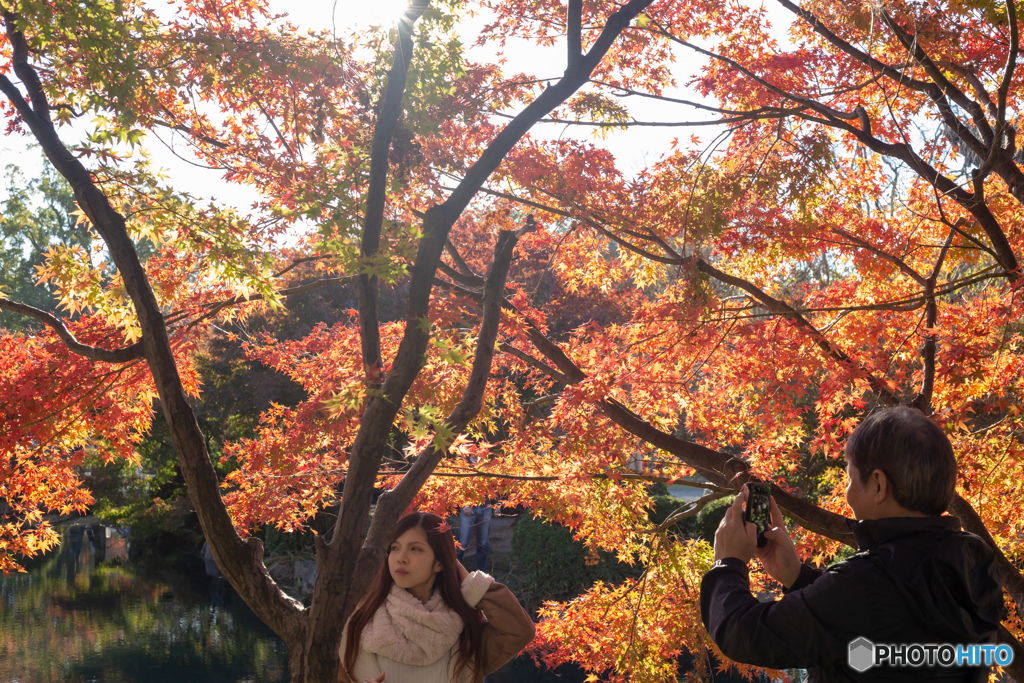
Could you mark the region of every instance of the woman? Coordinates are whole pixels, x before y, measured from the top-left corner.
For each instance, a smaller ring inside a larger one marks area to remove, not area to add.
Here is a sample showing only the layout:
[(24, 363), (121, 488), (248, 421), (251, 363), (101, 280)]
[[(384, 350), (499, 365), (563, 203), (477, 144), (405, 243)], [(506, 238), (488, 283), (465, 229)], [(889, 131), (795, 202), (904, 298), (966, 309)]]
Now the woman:
[(469, 574), (456, 558), (453, 538), (446, 524), (435, 514), (414, 513), (404, 516), (397, 524), (390, 541), (388, 558), (368, 592), (346, 623), (340, 647), (341, 665), (338, 679), (350, 683), (376, 682), (399, 683), (481, 683), (486, 675), (516, 656), (534, 638), (535, 625), (510, 591), (481, 570)]

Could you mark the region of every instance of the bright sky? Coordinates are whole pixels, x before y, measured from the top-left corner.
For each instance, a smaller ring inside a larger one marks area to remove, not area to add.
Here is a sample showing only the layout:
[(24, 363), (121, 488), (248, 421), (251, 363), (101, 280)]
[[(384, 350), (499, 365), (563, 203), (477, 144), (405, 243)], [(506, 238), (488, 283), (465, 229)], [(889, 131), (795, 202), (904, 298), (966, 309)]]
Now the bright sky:
[[(287, 13), (292, 21), (301, 28), (332, 28), (332, 23), (338, 29), (371, 25), (391, 21), (403, 11), (407, 0), (269, 0), (272, 10)], [(674, 138), (678, 137), (684, 145), (694, 133), (706, 143), (721, 131), (717, 127), (677, 128), (638, 128), (616, 131), (601, 143), (618, 158), (620, 169), (628, 175), (635, 173), (666, 152)], [(158, 164), (166, 169), (176, 188), (246, 210), (256, 197), (252, 191), (227, 184), (221, 179), (218, 171), (201, 169), (178, 158), (162, 144), (153, 140), (150, 148)], [(517, 44), (510, 41), (505, 53), (507, 71), (531, 73), (541, 77), (558, 77), (564, 68), (564, 45), (544, 49), (525, 42)], [(626, 101), (634, 118), (643, 121), (707, 120), (712, 117), (706, 112), (629, 97)], [(27, 149), (24, 141), (13, 138), (0, 139), (0, 152), (6, 161), (17, 163), (29, 175), (38, 173), (42, 163), (38, 149)], [(538, 137), (592, 139), (593, 129), (584, 127), (568, 127), (558, 124), (540, 124), (532, 133)], [(677, 53), (676, 75), (679, 82), (684, 84), (698, 69), (701, 61), (693, 59), (692, 53)], [(781, 10), (772, 13), (773, 33), (783, 42), (789, 22), (789, 14)], [(484, 19), (478, 17), (467, 22), (464, 29), (465, 44), (470, 44)], [(494, 50), (486, 48), (472, 48), (468, 57), (475, 61), (490, 61)], [(694, 100), (699, 99), (693, 92), (681, 88), (666, 95)], [(174, 147), (181, 155), (188, 156), (185, 145), (179, 141)], [(63, 128), (60, 135), (67, 139), (74, 133)], [(762, 0), (741, 0), (758, 4)], [(170, 141), (170, 136), (161, 134), (165, 141)], [(769, 7), (779, 7), (772, 2)]]

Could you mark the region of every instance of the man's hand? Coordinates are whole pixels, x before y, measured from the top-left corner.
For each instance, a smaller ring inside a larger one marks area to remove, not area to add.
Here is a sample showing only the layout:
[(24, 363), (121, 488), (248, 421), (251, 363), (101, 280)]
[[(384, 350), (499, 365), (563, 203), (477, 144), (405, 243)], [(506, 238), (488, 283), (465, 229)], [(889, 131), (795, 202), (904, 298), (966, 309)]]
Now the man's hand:
[(755, 554), (757, 532), (754, 524), (749, 524), (744, 521), (744, 507), (749, 494), (745, 486), (728, 509), (715, 534), (714, 549), (714, 559), (718, 560), (730, 557), (738, 558), (746, 564)]
[[(770, 497), (770, 509), (772, 528), (766, 530), (764, 534), (768, 542), (763, 548), (755, 548), (755, 554), (768, 574), (787, 588), (795, 582), (800, 574), (801, 564), (793, 543), (787, 532), (784, 518), (774, 499)], [(717, 535), (716, 537), (716, 560), (717, 558)]]

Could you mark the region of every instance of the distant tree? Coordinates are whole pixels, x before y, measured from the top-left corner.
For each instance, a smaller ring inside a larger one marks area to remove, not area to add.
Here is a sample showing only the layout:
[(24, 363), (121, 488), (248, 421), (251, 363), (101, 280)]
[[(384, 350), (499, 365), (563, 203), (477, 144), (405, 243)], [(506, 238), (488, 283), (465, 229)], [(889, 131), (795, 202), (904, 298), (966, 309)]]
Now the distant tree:
[[(78, 246), (87, 254), (94, 241), (87, 224), (76, 220), (77, 206), (69, 184), (45, 162), (39, 178), (27, 178), (18, 166), (9, 163), (5, 168), (5, 198), (0, 206), (0, 292), (12, 299), (49, 312), (55, 311), (58, 303), (55, 284), (38, 282), (36, 269), (44, 264), (47, 251), (57, 245)], [(15, 331), (40, 326), (40, 321), (0, 309), (0, 327)]]

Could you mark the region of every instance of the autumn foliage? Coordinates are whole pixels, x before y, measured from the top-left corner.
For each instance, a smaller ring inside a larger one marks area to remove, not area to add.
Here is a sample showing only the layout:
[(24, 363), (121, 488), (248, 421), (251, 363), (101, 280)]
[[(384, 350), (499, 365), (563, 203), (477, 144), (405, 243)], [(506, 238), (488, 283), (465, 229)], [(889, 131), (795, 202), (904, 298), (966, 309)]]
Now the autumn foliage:
[[(389, 527), (410, 505), (441, 513), (494, 495), (573, 529), (579, 540), (645, 568), (639, 579), (595, 587), (570, 604), (546, 604), (533, 655), (551, 665), (573, 661), (610, 680), (673, 681), (682, 651), (694, 654), (696, 677), (722, 665), (700, 624), (696, 598), (710, 548), (650, 523), (647, 484), (699, 473), (712, 483), (700, 505), (734, 491), (752, 474), (771, 482), (807, 560), (824, 561), (852, 541), (843, 494), (843, 442), (862, 416), (882, 406), (909, 402), (932, 416), (952, 439), (960, 464), (959, 496), (950, 511), (1001, 551), (1000, 570), (1012, 614), (1000, 635), (1020, 650), (1021, 562), (1023, 348), (1020, 258), (1024, 245), (1024, 172), (1018, 164), (1016, 113), (1022, 104), (1016, 7), (982, 2), (778, 3), (793, 21), (786, 45), (770, 37), (765, 9), (732, 2), (504, 2), (413, 4), (398, 29), (303, 34), (256, 1), (183, 1), (159, 17), (141, 3), (3, 2), (0, 86), (8, 134), (32, 136), (76, 191), (81, 217), (99, 237), (93, 250), (54, 244), (38, 277), (57, 287), (64, 309), (60, 319), (3, 298), (0, 307), (45, 323), (35, 335), (0, 333), (0, 503), (0, 570), (54, 544), (41, 511), (85, 510), (91, 500), (75, 473), (84, 448), (129, 461), (158, 403), (168, 420), (197, 511), (222, 569), (253, 609), (289, 643), (293, 681), (332, 680), (340, 625), (379, 563)], [(189, 407), (204, 398), (192, 360), (221, 323), (284, 306), (295, 292), (343, 285), (358, 292), (349, 319), (292, 341), (266, 337), (238, 341), (246, 355), (301, 384), (306, 400), (261, 414), (257, 434), (224, 447), (237, 469), (218, 482)], [(283, 596), (262, 568), (262, 548), (248, 535), (262, 525), (300, 529), (325, 508), (340, 513), (334, 533), (318, 550), (319, 575), (311, 608)], [(260, 196), (250, 212), (196, 203), (157, 173), (141, 152), (145, 141), (174, 133), (199, 159)], [(511, 47), (508, 63), (472, 64), (455, 35), (458, 19), (471, 9), (489, 19), (475, 40), (500, 46), (514, 38), (567, 47), (564, 75), (516, 73)], [(602, 145), (603, 134), (652, 123), (713, 131), (672, 145), (644, 169), (628, 173)], [(596, 141), (546, 136), (536, 126), (547, 120), (594, 128)], [(380, 286), (398, 286), (409, 296), (405, 316), (381, 315)], [(629, 103), (654, 98), (671, 114), (658, 122), (634, 120)], [(701, 71), (683, 74), (672, 60), (697, 54)], [(373, 488), (388, 490), (366, 532)], [(94, 121), (77, 147), (71, 121)], [(708, 99), (690, 103), (677, 95), (684, 84)], [(154, 253), (142, 264), (133, 247), (144, 244)]]

